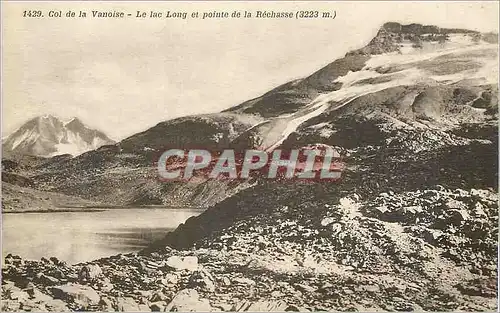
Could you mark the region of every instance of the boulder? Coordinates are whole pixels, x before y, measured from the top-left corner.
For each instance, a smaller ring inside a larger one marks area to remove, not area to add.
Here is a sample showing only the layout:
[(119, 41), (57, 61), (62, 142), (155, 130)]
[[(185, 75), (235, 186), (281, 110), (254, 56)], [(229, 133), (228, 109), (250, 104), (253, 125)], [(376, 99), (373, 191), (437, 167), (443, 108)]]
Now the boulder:
[(446, 209), (455, 209), (460, 210), (467, 209), (467, 205), (462, 202), (457, 200), (451, 199), (450, 199), (444, 204)]
[(179, 280), (179, 278), (176, 274), (172, 273), (167, 273), (160, 281), (162, 285), (167, 286), (173, 286), (177, 284)]
[(9, 253), (4, 259), (5, 261), (3, 265), (10, 265), (19, 266), (24, 265), (24, 261), (20, 256), (14, 255), (13, 255)]
[(450, 223), (456, 226), (460, 226), (466, 221), (470, 219), (470, 216), (466, 210), (460, 209), (462, 210), (455, 209), (451, 209), (449, 212), (450, 218), (449, 216), (450, 222)]
[(214, 279), (210, 273), (208, 271), (204, 270), (198, 270), (200, 271), (196, 271), (190, 276), (188, 284), (189, 289), (190, 288), (200, 288), (206, 291), (213, 292), (214, 292), (216, 288)]
[(222, 279), (222, 284), (225, 286), (230, 286), (231, 284), (231, 280), (226, 276), (225, 275)]
[(380, 287), (377, 285), (360, 285), (355, 288), (356, 293), (357, 292), (364, 292), (375, 293), (379, 293), (380, 291)]
[(56, 299), (60, 299), (66, 302), (73, 302), (83, 309), (87, 308), (90, 306), (99, 304), (100, 297), (94, 289), (88, 286), (70, 283), (65, 285), (50, 288), (52, 293)]
[(95, 264), (88, 264), (83, 266), (80, 270), (78, 275), (79, 281), (84, 282), (90, 282), (95, 281), (98, 277), (102, 275), (102, 270), (99, 265)]
[(209, 312), (213, 310), (208, 300), (206, 299), (200, 299), (197, 291), (193, 289), (183, 289), (177, 293), (170, 303), (166, 306), (165, 311), (169, 312), (173, 311), (192, 312), (201, 311), (205, 312)]
[(59, 258), (54, 257), (50, 257), (49, 259), (54, 265), (59, 266), (63, 266), (63, 267), (67, 266), (67, 263), (64, 261), (57, 259)]
[(341, 232), (343, 227), (341, 223), (335, 223), (331, 224), (331, 231), (333, 235), (337, 235)]
[(60, 280), (54, 277), (47, 275), (46, 275), (43, 273), (38, 273), (36, 276), (36, 281), (42, 284), (47, 286), (51, 286), (55, 285), (60, 284)]
[(323, 226), (327, 226), (331, 224), (336, 221), (336, 219), (332, 217), (326, 217), (321, 220), (321, 225)]
[(175, 270), (185, 270), (194, 271), (198, 269), (198, 258), (195, 256), (190, 256), (182, 257), (176, 256), (172, 256), (167, 259), (166, 265), (171, 268)]

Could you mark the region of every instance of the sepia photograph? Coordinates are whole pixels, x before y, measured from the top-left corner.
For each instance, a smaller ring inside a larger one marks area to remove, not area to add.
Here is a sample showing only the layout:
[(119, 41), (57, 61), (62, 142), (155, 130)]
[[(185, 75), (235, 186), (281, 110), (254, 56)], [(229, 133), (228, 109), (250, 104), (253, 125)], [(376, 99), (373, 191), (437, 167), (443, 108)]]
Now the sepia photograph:
[(498, 311), (498, 173), (499, 1), (25, 1), (1, 1), (2, 40), (1, 47), (1, 312), (153, 312), (286, 312), (346, 311), (489, 312)]

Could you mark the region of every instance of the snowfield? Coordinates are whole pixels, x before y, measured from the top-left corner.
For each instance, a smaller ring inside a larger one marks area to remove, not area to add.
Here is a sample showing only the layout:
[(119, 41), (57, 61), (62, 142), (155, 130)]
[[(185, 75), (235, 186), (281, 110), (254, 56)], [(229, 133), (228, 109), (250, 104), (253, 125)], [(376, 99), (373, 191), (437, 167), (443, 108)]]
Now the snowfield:
[[(417, 85), (421, 83), (434, 84), (453, 84), (465, 80), (476, 80), (478, 84), (496, 84), (498, 80), (498, 73), (496, 53), (496, 45), (483, 42), (479, 43), (472, 42), (469, 36), (458, 34), (450, 36), (450, 41), (443, 45), (426, 43), (423, 49), (413, 48), (405, 44), (402, 51), (371, 56), (362, 70), (354, 72), (350, 71), (345, 75), (337, 78), (333, 83), (342, 83), (342, 87), (338, 90), (319, 95), (309, 104), (297, 112), (276, 118), (270, 122), (273, 126), (268, 129), (264, 136), (263, 145), (267, 151), (273, 150), (278, 146), (303, 123), (321, 114), (328, 109), (337, 110), (347, 105), (356, 98), (397, 86)], [(455, 70), (453, 62), (458, 62), (470, 53), (487, 56), (479, 69), (475, 68), (444, 75), (430, 75), (425, 68), (426, 62), (432, 61), (444, 63), (451, 62), (449, 66), (451, 70)], [(392, 76), (389, 81), (373, 84), (362, 83), (364, 80)], [(395, 73), (381, 74), (373, 69), (382, 68), (402, 68)]]

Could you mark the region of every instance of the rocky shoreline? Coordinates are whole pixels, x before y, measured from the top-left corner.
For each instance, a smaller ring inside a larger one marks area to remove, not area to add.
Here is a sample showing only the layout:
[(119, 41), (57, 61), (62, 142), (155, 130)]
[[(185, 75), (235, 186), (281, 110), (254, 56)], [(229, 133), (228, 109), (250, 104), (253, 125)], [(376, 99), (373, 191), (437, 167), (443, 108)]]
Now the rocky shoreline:
[(219, 236), (202, 240), (193, 249), (181, 250), (164, 247), (152, 251), (117, 255), (82, 264), (68, 265), (54, 258), (30, 261), (9, 254), (5, 259), (2, 271), (2, 311), (284, 311), (450, 311), (454, 310), (487, 311), (496, 309), (496, 229), (498, 212), (497, 195), (491, 190), (446, 189), (439, 186), (433, 189), (396, 194), (390, 191), (365, 202), (357, 195), (341, 198), (338, 202), (311, 209), (315, 214), (297, 219), (297, 214), (305, 214), (297, 208), (283, 207), (276, 209), (270, 222), (269, 215), (257, 214), (226, 229)]

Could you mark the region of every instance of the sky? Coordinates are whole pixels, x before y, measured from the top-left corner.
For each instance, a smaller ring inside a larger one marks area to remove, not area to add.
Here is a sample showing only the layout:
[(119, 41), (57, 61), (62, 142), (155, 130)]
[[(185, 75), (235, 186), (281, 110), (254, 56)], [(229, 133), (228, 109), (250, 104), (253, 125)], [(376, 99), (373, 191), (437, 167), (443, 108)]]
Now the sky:
[[(2, 137), (6, 136), (28, 120), (39, 115), (51, 114), (66, 120), (76, 116), (89, 126), (103, 131), (113, 139), (119, 140), (149, 128), (162, 121), (186, 115), (217, 112), (258, 96), (275, 87), (290, 80), (306, 76), (342, 56), (349, 51), (366, 45), (382, 24), (388, 21), (429, 24), (445, 27), (455, 27), (498, 32), (498, 2), (430, 2), (391, 1), (317, 2), (119, 2), (2, 2)], [(336, 19), (166, 19), (135, 19), (136, 11), (191, 12), (281, 11), (314, 10), (336, 12)], [(134, 14), (124, 19), (68, 18), (22, 18), (23, 10), (51, 11), (71, 11), (114, 10)]]

